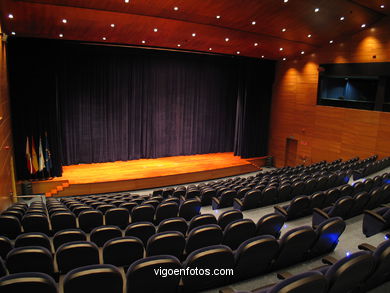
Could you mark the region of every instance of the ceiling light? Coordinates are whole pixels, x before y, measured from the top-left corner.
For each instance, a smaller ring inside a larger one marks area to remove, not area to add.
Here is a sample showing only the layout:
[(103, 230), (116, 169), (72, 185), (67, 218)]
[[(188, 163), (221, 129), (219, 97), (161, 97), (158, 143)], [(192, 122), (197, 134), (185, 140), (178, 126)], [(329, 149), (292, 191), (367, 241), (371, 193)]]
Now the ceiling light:
[(158, 32), (158, 29), (156, 28), (153, 29), (154, 32)]
[(196, 33), (192, 33), (192, 37), (195, 37), (196, 35)]
[(229, 38), (225, 38), (225, 41), (228, 42), (229, 40)]
[(124, 0), (125, 3), (129, 3), (130, 0)]
[(67, 19), (62, 19), (63, 24), (64, 23), (67, 23)]
[(340, 20), (342, 21), (346, 18), (343, 16), (339, 18), (341, 19)]
[(288, 1), (289, 0), (284, 0), (284, 3), (287, 3)]
[(266, 56), (262, 55), (261, 58), (264, 58)]
[(8, 18), (13, 19), (14, 18), (13, 14), (9, 14), (8, 17)]
[(178, 11), (179, 9), (177, 6), (173, 8), (175, 11)]
[(212, 49), (210, 46), (209, 50), (211, 51)]
[(310, 34), (308, 34), (307, 37), (310, 38), (313, 36)]
[(314, 12), (316, 13), (319, 12), (320, 9), (319, 8), (315, 8)]
[(284, 49), (282, 47), (278, 50), (283, 51)]
[(181, 47), (181, 44), (177, 44), (178, 47)]
[(286, 32), (286, 28), (284, 28), (283, 27), (282, 32)]
[(142, 43), (145, 44), (147, 42), (144, 40), (142, 40)]
[(12, 35), (16, 35), (16, 33), (15, 32), (11, 32)]
[(219, 19), (222, 17), (219, 15), (217, 15), (216, 18)]
[(240, 54), (240, 51), (235, 52), (238, 54)]
[(362, 24), (361, 27), (364, 28), (366, 27), (366, 24)]
[(115, 24), (113, 24), (109, 25), (113, 28), (115, 27)]
[(59, 34), (59, 37), (62, 38), (63, 36), (63, 34)]
[(330, 39), (329, 43), (333, 43), (335, 41), (331, 40)]
[(283, 61), (286, 61), (287, 60), (285, 56), (283, 59)]
[(258, 46), (258, 43), (254, 43), (254, 46)]
[(102, 37), (102, 40), (106, 40), (106, 37)]
[(251, 24), (254, 25), (256, 24), (256, 21), (252, 21)]
[(384, 9), (385, 7), (385, 5), (381, 5), (380, 8)]
[(301, 51), (302, 56), (304, 54), (306, 53), (303, 51)]

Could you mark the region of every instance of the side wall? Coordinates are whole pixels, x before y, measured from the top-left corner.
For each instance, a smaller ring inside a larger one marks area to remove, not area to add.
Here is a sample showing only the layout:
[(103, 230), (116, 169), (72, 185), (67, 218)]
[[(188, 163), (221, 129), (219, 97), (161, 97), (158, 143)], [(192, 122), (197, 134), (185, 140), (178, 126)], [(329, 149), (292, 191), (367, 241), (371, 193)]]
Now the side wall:
[(286, 138), (291, 137), (298, 140), (298, 146), (296, 164), (307, 164), (322, 160), (333, 160), (339, 158), (347, 159), (357, 155), (363, 158), (376, 153), (381, 157), (390, 155), (390, 113), (321, 106), (316, 106), (317, 94), (318, 72), (319, 64), (334, 63), (390, 62), (390, 16), (386, 18), (367, 29), (342, 40), (337, 40), (313, 53), (298, 59), (279, 62), (277, 70), (272, 103), (269, 145), (270, 155), (274, 156), (276, 167), (284, 166), (285, 160)]
[(12, 178), (11, 161), (13, 153), (10, 109), (8, 85), (6, 54), (6, 43), (1, 40), (0, 43), (0, 211), (10, 204), (12, 196)]

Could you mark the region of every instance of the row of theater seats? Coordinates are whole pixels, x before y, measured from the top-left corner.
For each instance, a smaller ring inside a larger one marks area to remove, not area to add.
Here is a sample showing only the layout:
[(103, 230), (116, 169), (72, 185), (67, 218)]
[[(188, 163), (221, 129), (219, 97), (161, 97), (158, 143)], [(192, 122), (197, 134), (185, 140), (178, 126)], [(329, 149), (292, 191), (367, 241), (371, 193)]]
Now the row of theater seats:
[[(225, 245), (213, 245), (204, 247), (191, 252), (183, 262), (178, 258), (170, 253), (179, 245), (173, 240), (164, 243), (164, 237), (172, 232), (166, 232), (149, 239), (148, 247), (154, 242), (161, 241), (154, 245), (158, 255), (143, 257), (143, 244), (138, 238), (134, 237), (117, 238), (108, 242), (104, 246), (121, 243), (127, 245), (112, 247), (108, 252), (103, 248), (103, 255), (110, 253), (112, 261), (111, 265), (117, 266), (117, 260), (123, 264), (124, 259), (132, 258), (127, 271), (127, 292), (177, 292), (181, 286), (181, 292), (194, 292), (215, 287), (262, 274), (294, 264), (332, 251), (336, 246), (339, 238), (345, 228), (345, 223), (339, 218), (335, 218), (328, 221), (315, 230), (308, 226), (304, 226), (290, 230), (282, 236), (279, 241), (270, 235), (256, 236), (246, 240), (234, 250)], [(64, 244), (57, 249), (56, 257), (59, 274), (66, 274), (64, 284), (65, 288), (70, 275), (77, 276), (87, 265), (99, 265), (99, 254), (97, 245), (87, 241), (75, 241)], [(6, 265), (10, 275), (6, 279), (12, 278), (13, 274), (32, 272), (43, 273), (58, 279), (54, 270), (54, 264), (51, 253), (45, 248), (37, 246), (28, 246), (13, 249), (7, 254)], [(188, 271), (193, 268), (204, 271), (208, 270), (221, 269), (235, 273), (223, 275), (203, 275), (169, 276), (165, 277), (156, 276), (155, 272), (159, 269), (183, 269)], [(183, 285), (179, 285), (181, 280)], [(0, 282), (1, 287), (3, 278)], [(139, 255), (135, 256), (138, 251)]]
[(389, 157), (384, 158), (384, 159), (372, 162), (360, 168), (353, 171), (353, 176), (354, 180), (360, 179), (361, 178), (366, 177), (372, 174), (380, 171), (388, 167), (390, 167), (390, 157)]
[(316, 215), (316, 219), (326, 218), (334, 216), (339, 216), (345, 218), (350, 218), (362, 213), (366, 209), (372, 209), (390, 201), (390, 192), (389, 175), (386, 173), (381, 176), (377, 176), (373, 179), (368, 179), (364, 182), (357, 182), (352, 186), (347, 184), (342, 186), (330, 189), (324, 192), (317, 192), (309, 196), (296, 196), (289, 204), (282, 206), (275, 206), (275, 212), (282, 214), (287, 220), (291, 220), (311, 214), (313, 210)]
[(386, 206), (385, 206), (372, 211), (368, 210), (365, 211), (364, 214), (362, 225), (362, 229), (363, 233), (366, 237), (370, 237), (382, 231), (390, 229), (390, 207)]
[[(251, 293), (265, 293), (288, 292), (301, 293), (314, 292), (323, 293), (348, 292), (363, 293), (373, 289), (389, 281), (390, 281), (389, 266), (390, 268), (390, 240), (388, 240), (375, 247), (368, 244), (362, 244), (358, 246), (362, 251), (353, 253), (339, 260), (329, 257), (324, 258), (323, 261), (326, 265), (304, 273), (298, 274), (294, 276), (287, 272), (279, 273), (278, 276), (282, 281), (276, 284), (272, 284), (261, 288), (252, 290)], [(234, 293), (237, 292), (230, 288), (224, 288), (220, 293)], [(248, 292), (240, 291), (240, 293), (250, 293)]]

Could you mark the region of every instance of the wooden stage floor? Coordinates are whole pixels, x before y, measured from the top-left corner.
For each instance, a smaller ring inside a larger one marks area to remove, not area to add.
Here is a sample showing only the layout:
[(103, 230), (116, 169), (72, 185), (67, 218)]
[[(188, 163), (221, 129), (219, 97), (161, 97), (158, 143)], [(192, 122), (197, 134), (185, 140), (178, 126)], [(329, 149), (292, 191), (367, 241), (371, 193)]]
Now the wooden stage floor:
[(155, 159), (146, 159), (90, 164), (84, 164), (68, 166), (63, 166), (63, 173), (62, 177), (57, 177), (50, 180), (33, 182), (33, 193), (46, 193), (47, 196), (58, 196), (99, 193), (141, 189), (172, 185), (211, 179), (242, 174), (259, 170), (265, 158), (242, 159), (232, 153), (215, 153), (198, 155), (167, 157)]

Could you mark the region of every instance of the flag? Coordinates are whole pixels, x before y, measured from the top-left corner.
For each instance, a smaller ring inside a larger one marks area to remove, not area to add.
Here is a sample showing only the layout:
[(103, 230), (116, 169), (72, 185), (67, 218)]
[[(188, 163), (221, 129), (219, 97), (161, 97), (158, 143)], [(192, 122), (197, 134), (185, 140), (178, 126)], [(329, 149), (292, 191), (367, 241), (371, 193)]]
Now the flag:
[(35, 148), (34, 137), (32, 137), (31, 144), (32, 163), (32, 167), (33, 173), (39, 172), (38, 171), (38, 160), (36, 150)]
[(27, 135), (26, 144), (26, 149), (25, 153), (27, 164), (27, 168), (30, 174), (33, 174), (32, 163), (31, 155), (30, 150), (29, 139)]
[(52, 167), (51, 155), (49, 147), (49, 143), (48, 139), (47, 132), (45, 132), (45, 149), (44, 153), (45, 165), (46, 169), (50, 177), (50, 170)]
[(45, 162), (43, 152), (43, 150), (41, 136), (39, 138), (39, 155), (38, 153), (39, 158), (38, 160), (39, 166), (38, 170), (42, 172), (45, 167)]

